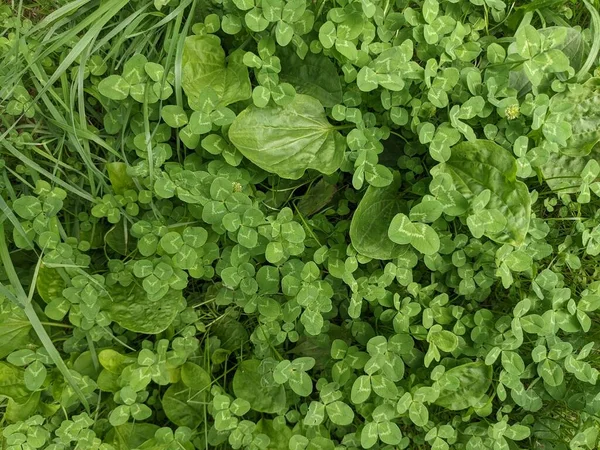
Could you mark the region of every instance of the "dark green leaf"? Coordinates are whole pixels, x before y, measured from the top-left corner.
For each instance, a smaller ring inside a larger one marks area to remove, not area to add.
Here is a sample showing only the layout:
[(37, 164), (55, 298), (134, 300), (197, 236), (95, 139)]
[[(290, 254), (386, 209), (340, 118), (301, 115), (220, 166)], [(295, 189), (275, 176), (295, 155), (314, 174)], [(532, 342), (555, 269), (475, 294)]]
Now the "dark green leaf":
[(399, 190), (401, 183), (400, 175), (396, 173), (393, 181), (388, 187), (380, 188), (369, 186), (353, 216), (350, 228), (350, 238), (355, 249), (361, 254), (371, 258), (384, 260), (393, 259), (403, 246), (395, 243), (388, 237), (388, 228), (395, 215), (405, 210)]

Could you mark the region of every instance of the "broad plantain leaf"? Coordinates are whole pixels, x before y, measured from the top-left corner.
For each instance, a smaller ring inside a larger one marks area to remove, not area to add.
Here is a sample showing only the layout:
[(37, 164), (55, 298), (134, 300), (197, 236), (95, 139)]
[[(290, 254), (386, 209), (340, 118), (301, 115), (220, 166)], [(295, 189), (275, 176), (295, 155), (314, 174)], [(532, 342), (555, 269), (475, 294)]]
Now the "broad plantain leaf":
[(541, 168), (543, 176), (546, 182), (551, 189), (559, 193), (569, 194), (578, 193), (582, 182), (581, 174), (588, 161), (593, 159), (600, 160), (600, 146), (595, 146), (590, 154), (583, 156), (570, 156), (558, 153), (551, 153), (546, 162)]
[(67, 287), (65, 281), (60, 275), (57, 269), (51, 268), (41, 265), (37, 277), (36, 288), (39, 295), (45, 303), (50, 303), (54, 297), (62, 296), (62, 290)]
[(159, 427), (156, 425), (149, 423), (125, 423), (125, 424), (112, 428), (108, 432), (106, 436), (105, 441), (113, 446), (117, 450), (131, 450), (137, 448), (146, 441), (152, 438)]
[(258, 421), (256, 429), (259, 432), (269, 437), (270, 441), (268, 446), (263, 450), (278, 450), (288, 448), (288, 443), (292, 435), (292, 430), (288, 427), (284, 425), (274, 426), (273, 421), (264, 418)]
[(171, 385), (166, 391), (162, 399), (162, 405), (165, 413), (168, 419), (175, 424), (181, 426), (187, 426), (191, 428), (195, 428), (203, 422), (205, 417), (205, 409), (206, 397), (197, 394), (199, 392), (187, 387), (182, 381)]
[(310, 216), (318, 212), (331, 202), (338, 189), (336, 185), (328, 183), (325, 179), (320, 179), (316, 184), (312, 185), (299, 201), (297, 206), (300, 213), (306, 216)]
[(135, 189), (136, 186), (132, 178), (127, 173), (127, 164), (123, 162), (112, 162), (106, 164), (106, 169), (108, 173), (111, 184), (115, 193), (122, 194), (125, 190), (130, 189)]
[(181, 381), (170, 386), (163, 396), (162, 403), (165, 413), (170, 420), (177, 425), (195, 428), (203, 422), (205, 417), (206, 403), (210, 392), (211, 380), (209, 374), (201, 367), (195, 364), (187, 362), (183, 365), (181, 371)]
[(516, 160), (507, 150), (493, 142), (485, 140), (479, 140), (472, 142), (463, 142), (453, 147), (450, 159), (431, 170), (433, 175), (446, 173), (451, 176), (457, 190), (469, 201), (485, 189), (491, 190), (491, 199), (487, 205), (487, 209), (498, 209), (507, 219), (506, 228), (501, 232), (486, 236), (499, 243), (507, 243), (513, 245), (518, 245), (522, 244), (529, 228), (531, 209), (531, 201), (528, 188), (524, 183), (516, 180), (517, 167)]
[(318, 100), (306, 95), (296, 95), (295, 99), (285, 107), (273, 106), (262, 108), (251, 106), (239, 114), (229, 129), (229, 138), (242, 154), (256, 165), (267, 171), (289, 179), (299, 179), (307, 169), (314, 169), (326, 174), (331, 174), (340, 167), (345, 147), (345, 140), (336, 129), (328, 121), (322, 106)]
[(123, 219), (110, 228), (105, 234), (104, 239), (107, 246), (119, 254), (124, 256), (129, 254), (137, 245), (137, 239), (129, 234), (129, 223)]
[(355, 249), (361, 254), (371, 258), (383, 260), (393, 259), (403, 246), (395, 243), (388, 236), (388, 228), (395, 215), (405, 210), (399, 191), (401, 180), (399, 173), (395, 173), (393, 182), (389, 186), (382, 188), (369, 186), (353, 216), (350, 228), (350, 238)]
[(256, 411), (270, 414), (280, 412), (285, 409), (286, 401), (286, 393), (283, 385), (278, 385), (270, 387), (264, 386), (261, 380), (261, 375), (258, 370), (261, 361), (254, 359), (249, 359), (240, 363), (235, 373), (233, 380), (233, 390), (236, 396), (250, 402), (251, 408)]
[(0, 361), (0, 396), (8, 397), (18, 403), (23, 403), (30, 397), (30, 391), (25, 387), (24, 380), (24, 370), (11, 364)]
[(222, 106), (226, 106), (232, 103), (250, 98), (251, 94), (251, 85), (246, 66), (241, 61), (243, 51), (235, 52), (230, 55), (227, 65), (225, 52), (218, 37), (214, 35), (188, 36), (185, 40), (182, 61), (182, 86), (187, 96), (191, 109), (197, 109), (200, 93), (207, 88), (212, 88), (216, 93)]
[(230, 351), (234, 351), (240, 349), (246, 342), (247, 344), (249, 338), (248, 333), (245, 327), (237, 321), (229, 318), (226, 318), (215, 323), (211, 328), (211, 334), (220, 339), (220, 348)]
[(23, 402), (16, 402), (11, 399), (8, 400), (4, 417), (7, 421), (13, 423), (26, 420), (36, 413), (36, 411), (40, 402), (41, 391), (40, 390), (31, 393)]
[(439, 396), (435, 403), (437, 405), (455, 411), (464, 409), (478, 405), (481, 399), (490, 387), (492, 379), (492, 367), (487, 365), (483, 362), (475, 362), (461, 365), (446, 371), (440, 381), (442, 385)]
[(296, 53), (288, 49), (284, 49), (281, 59), (281, 63), (282, 69), (280, 75), (281, 81), (289, 83), (295, 87), (297, 93), (309, 95), (319, 100), (324, 107), (330, 108), (342, 102), (342, 87), (339, 75), (335, 66), (331, 60), (322, 54), (314, 54), (309, 52), (303, 60), (298, 57)]
[(107, 310), (113, 320), (126, 329), (140, 333), (151, 334), (157, 334), (165, 330), (173, 321), (177, 315), (185, 306), (185, 301), (180, 291), (171, 289), (165, 296), (158, 301), (149, 300), (147, 294), (139, 284), (136, 283), (124, 288), (118, 284), (110, 288), (109, 293), (112, 301), (107, 305)]
[(0, 304), (0, 358), (4, 358), (13, 351), (23, 349), (36, 340), (30, 323), (22, 309), (12, 302), (6, 301)]
[(550, 104), (551, 115), (556, 123), (569, 123), (572, 130), (572, 135), (567, 141), (567, 147), (560, 150), (564, 153), (571, 156), (583, 156), (600, 147), (600, 110), (598, 106), (600, 102), (600, 78), (592, 78), (582, 85), (577, 85), (573, 90), (567, 90), (552, 97)]

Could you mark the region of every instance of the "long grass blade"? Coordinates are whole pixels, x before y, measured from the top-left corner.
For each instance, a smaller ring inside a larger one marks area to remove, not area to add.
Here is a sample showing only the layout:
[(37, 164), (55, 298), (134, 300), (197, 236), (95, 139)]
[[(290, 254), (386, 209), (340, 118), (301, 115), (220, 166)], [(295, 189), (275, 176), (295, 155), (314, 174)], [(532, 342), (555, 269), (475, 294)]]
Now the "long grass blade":
[(600, 50), (600, 14), (595, 6), (591, 4), (588, 0), (584, 0), (584, 3), (590, 13), (591, 17), (593, 33), (592, 46), (585, 63), (577, 74), (577, 79), (582, 80), (584, 76), (588, 73), (596, 61)]

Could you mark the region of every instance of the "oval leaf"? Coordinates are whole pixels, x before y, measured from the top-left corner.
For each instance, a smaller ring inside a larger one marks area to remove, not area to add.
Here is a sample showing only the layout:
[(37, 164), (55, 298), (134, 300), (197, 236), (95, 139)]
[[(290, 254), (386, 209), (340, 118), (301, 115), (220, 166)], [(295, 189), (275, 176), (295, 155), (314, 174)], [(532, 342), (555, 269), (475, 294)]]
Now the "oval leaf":
[(522, 244), (529, 228), (531, 209), (531, 201), (527, 186), (523, 183), (516, 180), (517, 166), (516, 161), (508, 151), (493, 142), (485, 140), (477, 140), (473, 142), (464, 142), (452, 147), (452, 154), (448, 161), (437, 166), (431, 171), (434, 176), (445, 173), (451, 176), (458, 191), (469, 201), (486, 189), (491, 190), (491, 199), (487, 206), (488, 209), (498, 209), (507, 220), (507, 224), (504, 230), (498, 233), (487, 233), (486, 236), (499, 243), (507, 243), (513, 245), (518, 245)]
[(361, 254), (371, 258), (383, 260), (393, 259), (401, 251), (402, 246), (393, 242), (388, 236), (388, 228), (394, 216), (404, 210), (400, 200), (399, 189), (401, 182), (400, 174), (396, 173), (393, 181), (388, 187), (380, 188), (369, 186), (353, 216), (350, 228), (350, 238), (355, 249)]
[(319, 101), (307, 95), (296, 95), (295, 99), (285, 107), (273, 106), (262, 108), (251, 106), (240, 113), (229, 129), (229, 138), (242, 154), (256, 165), (269, 172), (275, 173), (284, 178), (299, 179), (307, 169), (314, 169), (326, 174), (334, 173), (341, 164), (345, 147), (345, 140), (328, 121), (323, 108)]
[(308, 53), (303, 60), (299, 58), (295, 52), (288, 49), (283, 50), (281, 60), (281, 70), (280, 77), (281, 81), (289, 83), (295, 87), (297, 94), (307, 94), (319, 100), (323, 106), (329, 108), (341, 103), (343, 99), (342, 94), (342, 85), (335, 64), (328, 58), (321, 54)]
[(251, 86), (247, 69), (241, 61), (243, 52), (235, 52), (230, 55), (228, 64), (226, 64), (226, 55), (217, 36), (208, 34), (190, 36), (185, 39), (182, 61), (182, 86), (188, 98), (191, 109), (197, 109), (200, 95), (207, 87), (215, 91), (219, 99), (219, 103), (223, 106), (250, 98), (251, 94)]
[(119, 285), (113, 286), (109, 292), (112, 300), (107, 308), (112, 320), (128, 330), (148, 334), (157, 334), (165, 330), (172, 322), (180, 311), (184, 308), (186, 303), (180, 291), (170, 289), (168, 293), (158, 301), (154, 302), (149, 300), (147, 294), (139, 285), (135, 284), (126, 288)]
[(233, 390), (236, 396), (249, 402), (253, 410), (269, 414), (281, 412), (285, 408), (286, 402), (286, 394), (283, 385), (271, 387), (264, 387), (261, 381), (261, 375), (258, 370), (261, 361), (250, 359), (239, 364), (233, 379)]
[(564, 153), (573, 156), (581, 156), (589, 154), (592, 150), (600, 148), (600, 113), (597, 106), (600, 101), (600, 78), (592, 78), (582, 86), (577, 86), (577, 89), (567, 90), (552, 97), (550, 104), (550, 111), (557, 110), (561, 112), (556, 113), (556, 124), (565, 122), (571, 125), (572, 135), (567, 141), (567, 147), (560, 150)]

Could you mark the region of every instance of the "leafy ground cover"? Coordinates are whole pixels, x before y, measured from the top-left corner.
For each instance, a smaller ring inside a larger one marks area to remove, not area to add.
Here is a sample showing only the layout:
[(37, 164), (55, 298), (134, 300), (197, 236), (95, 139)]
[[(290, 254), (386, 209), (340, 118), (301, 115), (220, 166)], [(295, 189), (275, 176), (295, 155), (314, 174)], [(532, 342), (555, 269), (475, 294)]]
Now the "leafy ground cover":
[(317, 450), (367, 449), (500, 450), (593, 450), (599, 446), (600, 404), (598, 336), (600, 332), (600, 67), (600, 18), (597, 1), (405, 0), (48, 0), (0, 5), (0, 436), (3, 450), (174, 450), (178, 449)]

